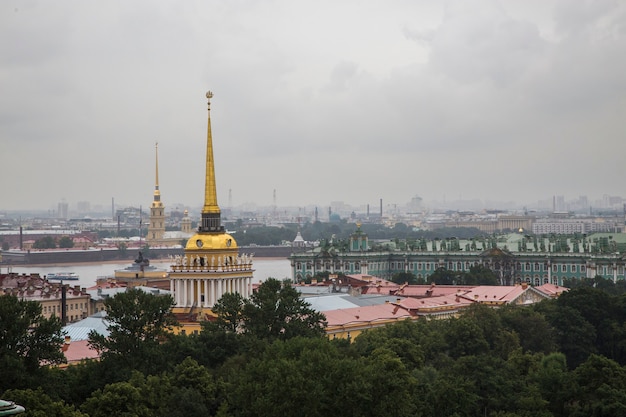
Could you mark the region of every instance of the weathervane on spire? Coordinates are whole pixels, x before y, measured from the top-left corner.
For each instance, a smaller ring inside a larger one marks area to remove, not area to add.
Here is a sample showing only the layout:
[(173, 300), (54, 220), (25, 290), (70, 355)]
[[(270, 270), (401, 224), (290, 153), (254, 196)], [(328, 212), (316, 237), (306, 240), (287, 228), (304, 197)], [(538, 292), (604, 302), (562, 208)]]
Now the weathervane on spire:
[(206, 98), (208, 99), (208, 108), (210, 111), (210, 100), (213, 96), (213, 93), (210, 91), (209, 90), (206, 94)]

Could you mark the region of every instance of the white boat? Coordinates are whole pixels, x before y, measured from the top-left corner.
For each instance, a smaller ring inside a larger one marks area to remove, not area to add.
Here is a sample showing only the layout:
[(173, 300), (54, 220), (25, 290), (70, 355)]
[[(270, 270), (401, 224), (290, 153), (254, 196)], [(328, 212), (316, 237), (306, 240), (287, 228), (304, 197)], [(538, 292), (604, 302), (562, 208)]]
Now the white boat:
[(76, 273), (72, 272), (59, 272), (57, 273), (48, 273), (46, 276), (48, 280), (77, 280), (80, 278), (79, 277)]

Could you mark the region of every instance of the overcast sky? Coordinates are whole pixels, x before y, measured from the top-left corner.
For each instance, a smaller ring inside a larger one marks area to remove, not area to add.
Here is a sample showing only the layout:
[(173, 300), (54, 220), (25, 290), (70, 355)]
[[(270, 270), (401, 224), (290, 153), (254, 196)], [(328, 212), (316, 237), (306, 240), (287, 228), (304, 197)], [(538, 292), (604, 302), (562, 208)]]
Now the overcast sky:
[(155, 142), (159, 142), (159, 176), (162, 198), (168, 211), (180, 204), (196, 207), (203, 203), (206, 132), (206, 90), (214, 91), (211, 113), (219, 204), (226, 208), (230, 189), (234, 207), (248, 202), (271, 206), (275, 189), (277, 206), (327, 205), (336, 200), (355, 205), (386, 203), (404, 204), (417, 194), (427, 201), (465, 199), (531, 202), (556, 196), (598, 198), (605, 194), (626, 196), (626, 2), (577, 0), (437, 1), (428, 0), (280, 1), (63, 1), (3, 0), (0, 4), (0, 210), (55, 207), (63, 198), (72, 206), (81, 200), (110, 207), (112, 197), (118, 205), (149, 206), (154, 188)]

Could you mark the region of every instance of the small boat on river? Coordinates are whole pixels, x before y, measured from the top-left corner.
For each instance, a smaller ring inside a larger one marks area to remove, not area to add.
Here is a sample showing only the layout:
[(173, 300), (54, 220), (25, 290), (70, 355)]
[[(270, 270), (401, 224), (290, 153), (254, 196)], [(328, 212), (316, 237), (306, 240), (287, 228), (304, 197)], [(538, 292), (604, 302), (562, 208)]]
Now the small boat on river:
[(57, 273), (48, 273), (45, 277), (49, 280), (61, 281), (70, 280), (77, 280), (80, 278), (79, 277), (76, 273), (72, 272), (59, 272)]

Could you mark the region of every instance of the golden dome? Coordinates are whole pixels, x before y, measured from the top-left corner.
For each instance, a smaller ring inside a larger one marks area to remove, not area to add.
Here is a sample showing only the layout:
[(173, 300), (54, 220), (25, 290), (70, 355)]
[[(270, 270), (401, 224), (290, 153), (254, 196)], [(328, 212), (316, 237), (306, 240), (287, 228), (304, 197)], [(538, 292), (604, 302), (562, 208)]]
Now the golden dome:
[(226, 233), (198, 233), (188, 239), (185, 249), (185, 251), (209, 251), (213, 250), (218, 251), (237, 251), (238, 246), (234, 238), (230, 235)]

